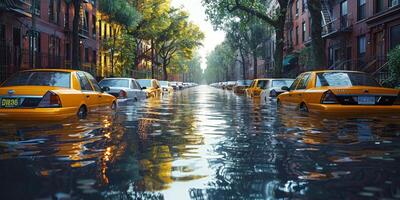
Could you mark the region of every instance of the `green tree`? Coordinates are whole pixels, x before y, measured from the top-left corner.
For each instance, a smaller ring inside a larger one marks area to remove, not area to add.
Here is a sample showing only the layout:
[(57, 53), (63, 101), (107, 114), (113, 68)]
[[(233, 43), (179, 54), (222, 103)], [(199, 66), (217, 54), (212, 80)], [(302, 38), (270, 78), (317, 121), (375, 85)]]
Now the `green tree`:
[(226, 41), (216, 47), (209, 55), (207, 58), (207, 68), (206, 68), (204, 76), (205, 76), (205, 80), (209, 83), (224, 81), (227, 81), (233, 77), (229, 77), (229, 72), (230, 68), (234, 65), (236, 58), (235, 54), (235, 50), (231, 48), (231, 47)]
[(391, 50), (388, 56), (388, 63), (389, 73), (389, 77), (388, 79), (384, 81), (384, 85), (391, 87), (400, 87), (400, 45), (398, 45), (398, 46)]
[(113, 32), (112, 37), (108, 38), (104, 43), (104, 48), (111, 51), (111, 63), (112, 75), (123, 76), (127, 76), (132, 68), (135, 56), (135, 51), (131, 50), (136, 48), (136, 43), (132, 36), (128, 35), (129, 29), (135, 28), (140, 20), (141, 16), (139, 12), (135, 9), (133, 4), (128, 1), (122, 0), (99, 0), (99, 10), (106, 15), (109, 22), (112, 23), (113, 28)]
[(239, 17), (240, 18), (244, 16), (251, 16), (256, 17), (273, 27), (275, 29), (276, 43), (276, 48), (274, 57), (275, 59), (275, 76), (281, 76), (282, 70), (283, 60), (284, 38), (284, 31), (286, 19), (286, 16), (289, 0), (277, 0), (279, 7), (278, 9), (270, 11), (272, 14), (268, 12), (269, 3), (271, 3), (271, 0), (203, 0), (203, 4), (206, 8), (206, 12), (208, 16), (212, 23), (218, 27), (226, 22)]
[(161, 65), (163, 73), (163, 80), (168, 80), (168, 72), (167, 68), (171, 61), (175, 53), (180, 52), (184, 59), (190, 60), (193, 56), (193, 54), (196, 48), (202, 44), (198, 41), (204, 40), (204, 34), (201, 32), (199, 27), (188, 21), (188, 13), (178, 10), (174, 9), (170, 11), (169, 18), (171, 22), (167, 28), (161, 32), (155, 41), (157, 50), (156, 49), (157, 54), (161, 59)]

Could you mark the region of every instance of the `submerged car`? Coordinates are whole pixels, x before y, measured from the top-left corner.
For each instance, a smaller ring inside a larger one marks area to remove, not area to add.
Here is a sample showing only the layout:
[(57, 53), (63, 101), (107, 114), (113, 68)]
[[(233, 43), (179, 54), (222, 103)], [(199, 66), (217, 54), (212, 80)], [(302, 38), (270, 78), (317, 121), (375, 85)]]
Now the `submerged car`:
[(156, 79), (137, 79), (137, 81), (145, 92), (147, 93), (146, 95), (148, 98), (153, 97), (161, 97), (162, 93), (162, 91), (161, 87), (159, 83)]
[(270, 98), (274, 98), (283, 93), (287, 91), (283, 90), (282, 91), (282, 87), (287, 87), (291, 86), (294, 81), (294, 79), (269, 79), (267, 82), (265, 87), (261, 93), (260, 98), (266, 101)]
[(263, 78), (265, 79), (254, 79), (250, 86), (245, 90), (246, 96), (253, 98), (255, 97), (258, 98), (261, 96), (261, 92), (265, 89), (266, 89), (267, 85), (268, 85), (269, 79)]
[(236, 87), (236, 81), (228, 81), (225, 88), (228, 90), (232, 90), (235, 85)]
[(120, 103), (132, 101), (137, 101), (142, 100), (146, 98), (146, 92), (142, 90), (140, 85), (135, 79), (129, 78), (106, 78), (99, 82), (100, 87), (106, 87), (110, 88), (110, 92), (109, 90), (108, 93), (118, 98), (118, 102)]
[(233, 88), (234, 93), (239, 94), (245, 94), (245, 90), (251, 85), (252, 81), (253, 80), (240, 80), (238, 81), (237, 81), (235, 86)]
[(163, 94), (164, 93), (172, 93), (174, 89), (173, 88), (168, 81), (159, 81), (159, 82), (161, 86)]
[(0, 120), (60, 120), (74, 116), (84, 117), (91, 111), (104, 108), (115, 110), (117, 105), (115, 97), (105, 92), (110, 88), (101, 88), (93, 76), (86, 72), (73, 70), (53, 69), (37, 69), (33, 70), (22, 71), (17, 73), (3, 83), (0, 87)]
[(354, 71), (316, 71), (314, 72), (307, 72), (299, 75), (290, 87), (281, 88), (288, 91), (278, 96), (277, 103), (279, 106), (297, 109), (304, 112), (331, 113), (346, 113), (350, 114), (355, 113), (400, 113), (400, 90), (382, 87), (375, 79), (366, 73)]

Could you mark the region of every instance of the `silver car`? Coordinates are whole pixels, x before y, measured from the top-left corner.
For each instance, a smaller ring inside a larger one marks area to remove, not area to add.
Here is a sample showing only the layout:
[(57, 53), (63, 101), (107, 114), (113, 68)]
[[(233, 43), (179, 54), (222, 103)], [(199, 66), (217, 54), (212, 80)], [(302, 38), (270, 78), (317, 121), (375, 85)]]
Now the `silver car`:
[(290, 87), (291, 85), (294, 81), (294, 79), (269, 79), (266, 81), (264, 81), (265, 85), (260, 87), (264, 90), (261, 92), (260, 99), (263, 100), (267, 101), (268, 99), (277, 97), (280, 94), (285, 92), (287, 91), (282, 90), (282, 87), (285, 86)]
[(129, 78), (106, 78), (99, 82), (100, 86), (102, 87), (106, 87), (110, 88), (110, 92), (109, 90), (108, 93), (118, 98), (118, 103), (122, 103), (132, 101), (137, 101), (141, 100), (146, 99), (146, 92), (142, 90), (140, 85), (135, 79)]

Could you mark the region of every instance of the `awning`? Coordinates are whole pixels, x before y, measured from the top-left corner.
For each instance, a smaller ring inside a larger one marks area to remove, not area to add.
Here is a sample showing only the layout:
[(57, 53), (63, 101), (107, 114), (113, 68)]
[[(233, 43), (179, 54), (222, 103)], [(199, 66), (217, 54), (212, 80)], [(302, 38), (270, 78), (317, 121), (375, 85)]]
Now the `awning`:
[(283, 60), (283, 65), (284, 67), (296, 64), (298, 60), (298, 57), (294, 54), (290, 54), (286, 56), (285, 56)]

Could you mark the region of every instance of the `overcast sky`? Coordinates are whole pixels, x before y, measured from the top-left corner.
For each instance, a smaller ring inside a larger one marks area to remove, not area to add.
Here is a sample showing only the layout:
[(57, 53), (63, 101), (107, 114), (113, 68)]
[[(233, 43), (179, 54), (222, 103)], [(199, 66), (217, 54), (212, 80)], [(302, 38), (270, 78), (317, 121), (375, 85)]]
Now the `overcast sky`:
[(214, 31), (211, 23), (206, 20), (205, 10), (202, 6), (201, 0), (172, 0), (172, 6), (179, 7), (183, 6), (184, 10), (186, 10), (190, 15), (190, 19), (193, 23), (197, 24), (200, 28), (205, 34), (205, 39), (203, 42), (203, 47), (201, 47), (200, 52), (202, 59), (202, 68), (205, 69), (206, 67), (206, 56), (214, 49), (216, 45), (220, 44), (224, 40), (225, 34), (221, 31)]

